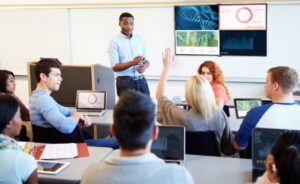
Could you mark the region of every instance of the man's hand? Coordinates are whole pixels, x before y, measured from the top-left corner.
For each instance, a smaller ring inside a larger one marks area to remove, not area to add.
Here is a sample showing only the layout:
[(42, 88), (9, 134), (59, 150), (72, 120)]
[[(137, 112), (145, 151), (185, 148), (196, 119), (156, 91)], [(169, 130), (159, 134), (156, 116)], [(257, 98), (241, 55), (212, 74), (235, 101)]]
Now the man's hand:
[(84, 125), (82, 126), (86, 127), (89, 127), (92, 123), (92, 121), (90, 117), (86, 116), (82, 116), (81, 120), (82, 119), (84, 121)]
[(140, 64), (143, 60), (142, 56), (137, 56), (132, 60), (132, 64), (135, 65), (140, 65)]
[(149, 66), (149, 62), (147, 60), (143, 60), (139, 65), (138, 73), (139, 72), (141, 74), (145, 72), (146, 68), (150, 67)]

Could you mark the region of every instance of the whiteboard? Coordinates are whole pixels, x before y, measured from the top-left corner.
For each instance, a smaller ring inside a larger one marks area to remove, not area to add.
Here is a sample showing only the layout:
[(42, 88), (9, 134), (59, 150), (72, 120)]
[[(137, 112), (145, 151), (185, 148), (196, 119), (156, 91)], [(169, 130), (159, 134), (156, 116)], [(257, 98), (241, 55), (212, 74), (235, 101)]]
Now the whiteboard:
[(64, 63), (70, 63), (69, 54), (69, 46), (68, 13), (67, 9), (44, 9), (0, 9), (0, 65), (1, 69), (5, 69), (13, 71), (14, 73), (23, 75), (27, 73), (26, 63), (29, 61), (37, 61), (41, 57), (56, 57)]
[[(110, 66), (108, 58), (107, 49), (110, 39), (120, 31), (118, 24), (118, 18), (121, 13), (127, 11), (133, 14), (135, 18), (135, 27), (134, 32), (142, 35), (145, 39), (147, 48), (150, 58), (151, 64), (145, 74), (149, 76), (159, 76), (162, 68), (161, 59), (161, 53), (165, 47), (169, 47), (174, 51), (174, 7), (169, 6), (167, 7), (152, 7), (130, 8), (120, 8), (70, 9), (70, 17), (71, 57), (73, 63), (99, 63)], [(300, 74), (300, 64), (298, 63), (300, 55), (300, 33), (300, 24), (297, 23), (300, 16), (300, 4), (294, 4), (284, 5), (280, 4), (268, 5), (267, 32), (267, 57), (227, 56), (175, 56), (176, 61), (171, 71), (170, 76), (181, 78), (185, 78), (196, 73), (199, 65), (205, 60), (212, 60), (218, 63), (222, 68), (227, 79), (235, 79), (243, 81), (262, 81), (265, 79), (267, 70), (271, 67), (281, 65), (286, 65), (295, 68)]]

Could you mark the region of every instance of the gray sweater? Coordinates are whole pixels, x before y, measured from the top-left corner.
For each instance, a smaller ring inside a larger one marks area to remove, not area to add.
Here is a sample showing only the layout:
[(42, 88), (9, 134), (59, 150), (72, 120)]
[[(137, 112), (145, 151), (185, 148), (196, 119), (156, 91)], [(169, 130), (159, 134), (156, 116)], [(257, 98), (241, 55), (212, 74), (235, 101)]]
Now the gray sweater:
[(230, 130), (230, 128), (228, 124), (228, 120), (226, 114), (221, 109), (217, 111), (206, 120), (201, 117), (197, 112), (193, 111), (193, 109), (189, 110), (189, 111), (177, 106), (170, 100), (166, 97), (162, 97), (158, 100), (157, 115), (157, 121), (162, 124), (169, 125), (182, 125), (186, 127), (186, 131), (212, 131), (215, 133), (217, 142), (219, 146), (219, 150), (223, 153), (229, 155), (235, 153), (235, 149), (231, 146), (234, 139), (234, 135)]
[(84, 173), (81, 180), (81, 184), (146, 184), (193, 184), (194, 182), (192, 177), (188, 171), (183, 167), (176, 164), (167, 164), (162, 160), (157, 157), (152, 153), (148, 153), (140, 156), (128, 157), (121, 157), (117, 154), (113, 154), (119, 150), (116, 150), (107, 158), (101, 163), (90, 166)]

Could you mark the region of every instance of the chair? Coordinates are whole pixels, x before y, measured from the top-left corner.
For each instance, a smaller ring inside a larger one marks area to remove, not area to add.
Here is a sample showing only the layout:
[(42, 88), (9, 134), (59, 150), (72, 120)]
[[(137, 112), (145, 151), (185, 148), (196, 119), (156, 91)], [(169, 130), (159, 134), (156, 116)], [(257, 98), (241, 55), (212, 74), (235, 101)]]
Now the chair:
[(54, 128), (48, 128), (32, 125), (33, 137), (33, 142), (50, 143), (83, 143), (85, 142), (81, 131), (79, 127), (77, 125), (76, 127), (73, 131), (72, 133), (68, 134), (61, 133), (61, 132)]
[(227, 117), (231, 117), (230, 116), (229, 106), (228, 105), (224, 105), (223, 108), (223, 110), (227, 116)]
[(219, 147), (215, 136), (215, 133), (211, 131), (197, 131), (193, 132), (186, 132), (186, 154), (204, 155), (213, 156), (221, 156), (220, 152), (218, 148)]

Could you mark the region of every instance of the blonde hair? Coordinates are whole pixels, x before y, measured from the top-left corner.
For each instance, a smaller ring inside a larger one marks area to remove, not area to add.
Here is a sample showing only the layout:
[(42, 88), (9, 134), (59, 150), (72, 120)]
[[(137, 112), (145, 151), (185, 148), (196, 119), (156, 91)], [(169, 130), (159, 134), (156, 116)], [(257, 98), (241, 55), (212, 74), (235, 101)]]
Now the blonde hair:
[(208, 80), (206, 80), (203, 76), (195, 75), (194, 75), (187, 80), (185, 87), (185, 96), (188, 104), (191, 105), (192, 109), (200, 114), (200, 116), (206, 120), (215, 112), (216, 112), (218, 108), (217, 107), (214, 94), (211, 86)]

